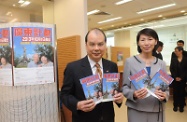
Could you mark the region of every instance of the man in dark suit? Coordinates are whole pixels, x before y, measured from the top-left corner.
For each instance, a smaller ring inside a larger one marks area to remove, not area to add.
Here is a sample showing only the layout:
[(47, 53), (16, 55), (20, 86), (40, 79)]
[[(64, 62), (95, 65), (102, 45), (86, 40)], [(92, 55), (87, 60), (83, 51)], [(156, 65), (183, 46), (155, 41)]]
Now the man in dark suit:
[[(183, 40), (179, 40), (178, 42), (177, 40), (177, 46), (178, 46), (183, 48), (183, 56), (186, 57), (187, 57), (187, 51), (184, 50), (184, 42)], [(177, 58), (177, 57), (174, 51), (173, 51), (171, 56), (171, 60), (173, 58)]]
[[(184, 50), (184, 41), (183, 40), (179, 40), (178, 42), (177, 40), (177, 47), (182, 47), (183, 48), (183, 52), (182, 53), (184, 57), (187, 57), (187, 51)], [(171, 55), (171, 62), (173, 58), (177, 58), (176, 53), (175, 55), (175, 51), (173, 51)], [(184, 95), (185, 97), (187, 93), (185, 93)], [(172, 88), (173, 84), (173, 82), (171, 86)], [(186, 88), (186, 84), (184, 84), (185, 86)], [(184, 103), (185, 105), (186, 107), (186, 103)]]
[(175, 49), (175, 53), (177, 57), (178, 58), (172, 58), (170, 66), (170, 70), (171, 74), (174, 79), (173, 83), (172, 81), (173, 87), (173, 97), (174, 103), (173, 101), (174, 108), (172, 109), (176, 112), (178, 110), (178, 106), (180, 108), (179, 111), (182, 112), (184, 111), (185, 99), (185, 88), (187, 77), (186, 75), (187, 71), (187, 58), (183, 56), (183, 48), (181, 47), (176, 47)]
[(162, 56), (161, 52), (163, 49), (163, 42), (159, 41), (158, 41), (158, 48), (157, 46), (156, 51), (154, 51), (152, 55), (162, 60), (163, 60), (163, 56)]
[[(75, 122), (114, 122), (114, 113), (113, 102), (108, 102), (100, 103), (96, 105), (93, 100), (94, 99), (86, 100), (85, 97), (82, 87), (80, 83), (80, 79), (90, 75), (95, 74), (96, 70), (95, 63), (99, 63), (101, 71), (104, 73), (114, 73), (118, 72), (117, 66), (116, 63), (103, 59), (102, 57), (106, 49), (106, 37), (104, 33), (104, 32), (99, 29), (91, 29), (87, 34), (85, 38), (85, 43), (87, 52), (87, 56), (79, 60), (69, 63), (66, 68), (64, 72), (64, 81), (63, 86), (61, 92), (61, 96), (63, 104), (72, 111), (72, 121)], [(114, 102), (119, 106), (121, 106), (123, 99), (123, 94), (120, 92), (115, 95), (114, 96)]]

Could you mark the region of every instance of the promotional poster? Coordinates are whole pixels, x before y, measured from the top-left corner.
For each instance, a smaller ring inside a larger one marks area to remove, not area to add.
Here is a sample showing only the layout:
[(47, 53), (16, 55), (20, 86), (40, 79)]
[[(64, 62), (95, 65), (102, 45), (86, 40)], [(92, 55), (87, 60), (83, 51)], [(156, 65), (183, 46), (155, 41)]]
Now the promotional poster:
[(0, 85), (11, 86), (12, 86), (12, 40), (11, 42), (10, 38), (11, 40), (10, 29), (9, 27), (0, 27)]
[(13, 64), (14, 66), (14, 84), (15, 86), (20, 85), (31, 85), (38, 84), (53, 83), (54, 81), (54, 27), (52, 26), (48, 26), (40, 25), (42, 26), (30, 25), (22, 25), (24, 26), (20, 26), (12, 27), (13, 48), (14, 54)]

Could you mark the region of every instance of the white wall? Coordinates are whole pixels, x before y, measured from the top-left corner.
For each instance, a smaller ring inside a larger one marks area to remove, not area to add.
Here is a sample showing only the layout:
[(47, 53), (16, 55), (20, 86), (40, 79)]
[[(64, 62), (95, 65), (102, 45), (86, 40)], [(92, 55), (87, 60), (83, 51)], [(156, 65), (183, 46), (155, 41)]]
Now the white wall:
[[(3, 6), (0, 5), (1, 10), (0, 13), (2, 17), (0, 19), (3, 23), (3, 21), (8, 22), (30, 22), (30, 16), (31, 12), (29, 11), (24, 10), (24, 12), (22, 9), (10, 7), (10, 8)], [(8, 15), (6, 15), (7, 12), (11, 12), (12, 14), (12, 16)], [(1, 11), (4, 10), (6, 11)]]
[(85, 0), (55, 0), (54, 5), (54, 18), (57, 29), (57, 38), (60, 38), (75, 35), (80, 35), (81, 37), (81, 55), (82, 57), (86, 55), (86, 52), (84, 38), (88, 30), (87, 17), (87, 1)]
[(130, 56), (137, 55), (138, 53), (137, 48), (136, 37), (139, 30), (132, 30), (134, 29), (130, 30)]
[[(159, 40), (163, 42), (164, 43), (164, 47), (162, 52), (161, 52), (163, 56), (163, 60), (167, 63), (168, 67), (170, 64), (171, 55), (174, 50), (174, 48), (178, 45), (176, 44), (178, 40), (184, 40), (185, 42), (185, 46), (186, 44), (186, 32), (185, 30), (186, 26), (176, 26), (174, 27), (169, 27), (161, 29), (158, 29), (156, 30), (158, 34), (159, 38)], [(185, 50), (186, 45), (184, 48)]]
[(54, 24), (54, 3), (50, 3), (46, 4), (42, 6), (43, 8), (43, 22), (49, 24)]
[[(163, 42), (164, 43), (164, 47), (162, 52), (163, 58), (167, 65), (168, 67), (170, 64), (171, 53), (175, 50), (173, 49), (177, 46), (176, 44), (178, 40), (184, 40), (185, 44), (185, 45), (184, 49), (187, 50), (187, 25), (181, 25), (179, 26), (167, 27), (160, 29), (155, 29), (158, 34), (159, 38), (159, 40)], [(121, 46), (126, 47), (126, 45), (129, 45), (130, 47), (130, 54), (131, 56), (136, 55), (138, 54), (137, 49), (136, 39), (137, 33), (143, 28), (135, 28), (125, 32), (123, 31), (121, 31), (115, 32), (115, 46)], [(127, 33), (130, 34), (128, 40), (124, 40), (128, 37), (126, 37)]]

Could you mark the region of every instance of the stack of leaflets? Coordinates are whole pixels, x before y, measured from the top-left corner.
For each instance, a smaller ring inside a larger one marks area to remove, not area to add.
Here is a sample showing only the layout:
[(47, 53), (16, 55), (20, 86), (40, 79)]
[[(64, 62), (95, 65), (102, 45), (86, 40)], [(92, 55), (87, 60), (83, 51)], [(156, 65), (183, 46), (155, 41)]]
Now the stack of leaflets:
[(141, 70), (135, 74), (131, 76), (129, 76), (129, 79), (137, 90), (139, 89), (146, 88), (148, 91), (148, 95), (145, 96), (148, 97), (150, 95), (155, 96), (153, 97), (159, 98), (154, 94), (156, 93), (154, 93), (156, 89), (163, 90), (161, 91), (166, 91), (174, 79), (164, 71), (161, 69), (158, 70), (155, 75), (151, 78), (148, 76), (147, 71), (145, 68)]
[(93, 99), (96, 104), (101, 103), (99, 102), (104, 102), (113, 101), (113, 96), (117, 93), (118, 93), (119, 86), (119, 82), (120, 74), (118, 73), (105, 73), (107, 74), (103, 74), (103, 79), (102, 77), (101, 81), (98, 74), (96, 75), (87, 76), (87, 77), (80, 79), (80, 82), (82, 86), (84, 94), (86, 99)]

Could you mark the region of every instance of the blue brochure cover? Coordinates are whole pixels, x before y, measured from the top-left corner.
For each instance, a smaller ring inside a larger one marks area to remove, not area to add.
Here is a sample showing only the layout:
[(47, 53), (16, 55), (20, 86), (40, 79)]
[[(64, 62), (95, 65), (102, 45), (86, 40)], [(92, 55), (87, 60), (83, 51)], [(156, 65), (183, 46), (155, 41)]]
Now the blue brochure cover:
[(103, 88), (102, 86), (103, 90), (103, 98), (102, 102), (113, 101), (113, 97), (117, 92), (118, 94), (119, 88), (119, 84), (120, 74), (118, 73), (105, 73), (103, 76), (103, 86), (102, 84)]
[(137, 90), (139, 89), (146, 88), (149, 82), (150, 82), (150, 78), (147, 73), (147, 71), (144, 67), (143, 69), (136, 73), (136, 74), (129, 76), (129, 79)]
[(159, 69), (159, 70), (153, 77), (150, 82), (150, 83), (147, 88), (149, 90), (150, 94), (157, 98), (157, 97), (154, 93), (156, 89), (161, 89), (159, 90), (165, 91), (167, 90), (169, 86), (172, 82), (174, 79), (164, 71), (161, 69)]
[(92, 99), (94, 100), (96, 104), (100, 103), (103, 97), (102, 92), (101, 82), (98, 73), (97, 75), (93, 75), (85, 77), (86, 78), (81, 78), (80, 81), (81, 84), (83, 89), (84, 95), (85, 93), (85, 98), (88, 99)]

